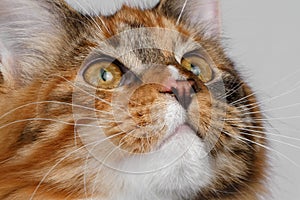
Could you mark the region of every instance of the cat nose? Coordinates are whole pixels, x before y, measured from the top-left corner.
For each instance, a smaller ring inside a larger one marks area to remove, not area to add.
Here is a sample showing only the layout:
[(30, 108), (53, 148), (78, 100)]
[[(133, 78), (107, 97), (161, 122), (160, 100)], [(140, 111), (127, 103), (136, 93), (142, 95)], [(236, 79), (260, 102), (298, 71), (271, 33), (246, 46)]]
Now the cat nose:
[(164, 88), (159, 92), (175, 94), (174, 95), (176, 99), (181, 105), (183, 108), (187, 109), (189, 106), (192, 100), (192, 94), (194, 94), (195, 93), (194, 88), (195, 82), (192, 80), (170, 80), (165, 83)]

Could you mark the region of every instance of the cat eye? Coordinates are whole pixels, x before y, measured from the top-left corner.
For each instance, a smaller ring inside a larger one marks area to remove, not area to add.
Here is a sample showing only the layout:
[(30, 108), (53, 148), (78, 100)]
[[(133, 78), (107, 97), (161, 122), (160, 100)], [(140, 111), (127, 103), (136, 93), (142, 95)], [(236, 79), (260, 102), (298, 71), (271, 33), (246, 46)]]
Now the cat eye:
[(121, 81), (122, 77), (122, 72), (120, 68), (115, 64), (111, 62), (103, 61), (98, 61), (93, 63), (84, 71), (83, 76), (86, 82), (95, 87), (103, 89), (112, 89), (118, 87)]
[(208, 62), (202, 58), (197, 56), (192, 56), (188, 57), (184, 57), (181, 62), (181, 65), (198, 77), (201, 81), (205, 83), (210, 81), (211, 80), (213, 75), (212, 70)]

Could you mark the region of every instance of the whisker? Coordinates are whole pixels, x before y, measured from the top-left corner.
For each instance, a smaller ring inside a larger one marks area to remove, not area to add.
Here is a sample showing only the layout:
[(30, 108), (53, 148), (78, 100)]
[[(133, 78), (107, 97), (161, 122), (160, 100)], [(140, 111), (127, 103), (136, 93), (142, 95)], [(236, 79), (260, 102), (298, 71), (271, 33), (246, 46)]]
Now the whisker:
[(46, 178), (55, 168), (56, 167), (65, 159), (71, 155), (77, 152), (78, 151), (83, 149), (89, 146), (94, 144), (97, 145), (101, 143), (114, 137), (118, 136), (118, 133), (117, 135), (113, 135), (105, 138), (105, 139), (99, 141), (95, 141), (88, 144), (83, 145), (83, 146), (78, 148), (75, 150), (70, 152), (65, 156), (62, 158), (52, 166), (48, 172), (46, 173), (37, 186), (31, 196), (30, 200), (32, 200), (37, 191), (43, 182)]
[[(300, 81), (295, 84), (297, 86), (295, 87), (294, 88), (290, 90), (280, 94), (276, 96), (265, 99), (258, 102), (252, 103), (247, 105), (247, 106), (251, 106), (251, 108), (251, 109), (256, 108), (261, 105), (263, 105), (263, 103), (268, 103), (281, 97), (292, 93), (300, 88), (300, 84), (299, 86)], [(253, 105), (255, 106), (252, 107), (252, 105)], [(235, 104), (230, 104), (233, 105)], [(254, 94), (253, 92), (252, 94)]]
[[(300, 106), (300, 103), (297, 103), (293, 104), (285, 106), (274, 108), (270, 109), (266, 109), (262, 111), (263, 112), (270, 112), (284, 109), (291, 108), (298, 106)], [(260, 111), (256, 111), (252, 112), (247, 112), (242, 114), (255, 114), (260, 113), (262, 112)], [(250, 108), (240, 110), (243, 112), (251, 109), (252, 109), (251, 106)]]
[(288, 157), (282, 153), (274, 149), (270, 148), (265, 145), (261, 144), (257, 142), (255, 142), (246, 138), (241, 137), (236, 135), (233, 135), (223, 130), (222, 132), (233, 138), (241, 140), (247, 141), (251, 143), (255, 144), (272, 152), (276, 153), (284, 158), (290, 162), (297, 167), (299, 167), (299, 165)]
[[(96, 17), (97, 15), (97, 17), (101, 22), (104, 27), (108, 33), (112, 34), (106, 25), (104, 21), (99, 15), (99, 14), (94, 11), (96, 10), (92, 8), (90, 4), (87, 5), (91, 8), (91, 9), (95, 15)], [(93, 21), (98, 24), (94, 19)], [(98, 26), (100, 29), (99, 25)]]
[(123, 140), (131, 134), (131, 133), (135, 130), (131, 131), (126, 135), (119, 141), (119, 145), (114, 148), (111, 152), (106, 155), (103, 161), (100, 162), (103, 164), (101, 164), (97, 170), (97, 171), (94, 183), (92, 189), (92, 196), (91, 194), (92, 198), (94, 194), (96, 189), (96, 182), (98, 178), (99, 174), (103, 167), (105, 162), (106, 162), (106, 161), (111, 155), (111, 154), (121, 147), (125, 142), (126, 141), (122, 142), (121, 141)]
[(248, 98), (253, 96), (257, 94), (257, 92), (253, 92), (237, 100), (230, 103), (230, 105), (235, 106), (237, 104), (242, 103), (248, 101)]
[[(88, 18), (85, 14), (84, 17), (95, 25), (96, 25), (96, 27), (100, 30), (98, 31), (103, 32), (102, 28), (99, 25), (92, 16), (89, 15), (90, 18)], [(85, 7), (81, 5), (78, 1), (75, 1), (77, 5), (87, 13), (88, 13)], [(111, 34), (111, 33), (102, 19), (99, 17), (101, 22), (106, 30)], [(94, 9), (91, 9), (96, 16), (98, 16), (98, 14), (96, 13)], [(90, 4), (88, 4), (90, 7), (91, 8)]]
[[(102, 118), (101, 119), (97, 118), (85, 117), (83, 118), (82, 116), (81, 118), (76, 120), (75, 123), (75, 125), (79, 126), (83, 126), (83, 124), (77, 123), (77, 121), (84, 120), (91, 120), (99, 122), (101, 121), (102, 122), (104, 121), (106, 123), (110, 123), (110, 122), (114, 123), (118, 123), (119, 124), (123, 123), (122, 121), (118, 121)], [(76, 130), (76, 126), (74, 126), (74, 143), (76, 147), (77, 144)], [(93, 125), (95, 126), (91, 126), (89, 127), (102, 128), (107, 128), (110, 126), (97, 126)]]
[(126, 113), (126, 110), (119, 108), (121, 107), (115, 107), (119, 105), (115, 105), (103, 99), (102, 99), (95, 95), (91, 94), (85, 90), (75, 85), (75, 84), (64, 77), (60, 75), (54, 75), (57, 76), (63, 79), (67, 82), (72, 86), (78, 89), (88, 95), (108, 105), (110, 105), (110, 106), (122, 111), (125, 111)]
[[(262, 118), (253, 118), (251, 119), (255, 122), (270, 121), (282, 120), (291, 119), (295, 119), (300, 118), (300, 116), (290, 116), (288, 117), (269, 118), (266, 119)], [(222, 120), (226, 121), (242, 121), (242, 119), (238, 118), (229, 118), (225, 119)]]
[(263, 134), (275, 136), (283, 138), (290, 139), (298, 141), (300, 141), (300, 138), (297, 138), (283, 135), (275, 134), (270, 132), (266, 132), (262, 131), (254, 130), (246, 128), (238, 128), (239, 130), (244, 131), (249, 131), (257, 133), (261, 133)]
[[(288, 146), (293, 147), (300, 150), (300, 146), (298, 146), (285, 142), (271, 138), (266, 137), (264, 136), (253, 134), (242, 132), (241, 131), (241, 135), (245, 135), (252, 136), (258, 138), (264, 139), (277, 142), (281, 144), (284, 144)], [(297, 140), (300, 141), (300, 139)]]
[(245, 83), (241, 82), (238, 84), (233, 88), (228, 91), (224, 94), (217, 98), (221, 99), (225, 99), (241, 88), (244, 84)]
[(117, 123), (123, 123), (123, 121), (117, 121), (113, 119), (106, 118), (102, 118), (88, 117), (82, 117), (79, 119), (75, 121), (84, 120), (90, 120), (100, 122), (106, 122), (104, 123), (111, 122), (119, 124)]
[(186, 7), (187, 3), (188, 0), (185, 0), (184, 4), (183, 5), (180, 13), (176, 22), (176, 26), (177, 25), (179, 24), (182, 17), (184, 11)]
[(0, 129), (2, 129), (8, 126), (19, 123), (30, 121), (46, 121), (55, 122), (67, 125), (74, 125), (86, 127), (109, 127), (107, 126), (100, 126), (89, 124), (79, 124), (67, 122), (59, 120), (47, 118), (27, 118), (29, 119), (16, 120), (12, 122), (5, 124), (1, 126), (0, 125)]
[[(255, 105), (259, 106), (260, 105), (265, 102), (269, 102), (273, 100), (277, 99), (285, 95), (291, 94), (292, 93), (296, 90), (299, 89), (300, 85), (299, 86), (300, 81), (297, 81), (292, 90), (288, 91), (277, 96), (271, 97), (267, 99), (263, 100), (262, 101), (250, 104), (248, 104), (248, 106)], [(246, 100), (243, 102), (246, 102), (248, 98), (257, 94), (257, 92), (252, 92), (252, 93), (235, 101), (229, 104), (233, 106), (237, 104), (237, 103), (241, 103), (242, 100)]]
[[(87, 169), (88, 162), (90, 155), (90, 153), (88, 152), (86, 157), (85, 160), (85, 165), (83, 174), (84, 188), (86, 198), (88, 198), (87, 193), (87, 182), (86, 178), (88, 177), (86, 177)], [(109, 137), (108, 138), (110, 139), (117, 136), (121, 135), (125, 133), (123, 130), (122, 132), (115, 134)], [(93, 146), (90, 151), (92, 151), (98, 144), (98, 143), (94, 145)]]
[[(266, 90), (274, 88), (279, 88), (275, 86), (282, 84), (282, 82), (283, 82), (290, 79), (294, 76), (296, 75), (299, 76), (296, 74), (300, 72), (300, 69), (296, 69), (298, 70), (292, 72), (289, 74), (288, 74), (281, 78), (277, 81), (272, 84), (266, 88)], [(300, 83), (299, 81), (298, 83)]]
[(61, 105), (66, 105), (74, 107), (82, 108), (88, 110), (90, 110), (96, 112), (108, 114), (112, 114), (112, 113), (100, 110), (98, 110), (94, 108), (90, 108), (85, 106), (79, 105), (78, 105), (71, 103), (56, 101), (41, 101), (37, 102), (32, 102), (25, 104), (22, 105), (10, 110), (10, 111), (7, 112), (0, 116), (0, 120), (1, 119), (10, 114), (11, 114), (16, 111), (20, 109), (24, 108), (28, 106), (41, 104), (52, 103), (58, 104)]
[(77, 152), (80, 150), (81, 150), (87, 147), (88, 146), (93, 145), (91, 144), (102, 142), (100, 141), (96, 141), (78, 148), (75, 150), (70, 152), (65, 156), (62, 158), (51, 167), (50, 169), (43, 177), (33, 192), (30, 198), (30, 200), (34, 200), (33, 199), (36, 193), (41, 185), (52, 171), (62, 162), (68, 157)]

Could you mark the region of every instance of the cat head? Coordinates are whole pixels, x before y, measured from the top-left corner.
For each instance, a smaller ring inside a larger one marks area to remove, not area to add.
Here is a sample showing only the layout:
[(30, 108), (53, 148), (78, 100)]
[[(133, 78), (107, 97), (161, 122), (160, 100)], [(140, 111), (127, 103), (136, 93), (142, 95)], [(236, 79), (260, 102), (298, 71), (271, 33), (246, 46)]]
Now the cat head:
[[(0, 102), (2, 107), (12, 101), (1, 113), (13, 110), (26, 114), (8, 118), (4, 122), (12, 122), (12, 127), (2, 134), (10, 134), (11, 140), (0, 140), (6, 151), (24, 155), (17, 167), (8, 167), (10, 181), (17, 174), (27, 176), (20, 168), (24, 168), (31, 172), (29, 185), (33, 194), (42, 197), (51, 187), (59, 188), (57, 192), (63, 196), (76, 189), (76, 195), (98, 195), (105, 194), (116, 200), (115, 191), (124, 186), (125, 190), (147, 185), (144, 191), (154, 191), (163, 199), (170, 196), (174, 199), (186, 198), (213, 199), (256, 198), (256, 194), (249, 187), (260, 190), (264, 174), (265, 160), (263, 125), (258, 119), (262, 117), (251, 89), (242, 79), (222, 47), (220, 35), (220, 19), (218, 1), (199, 0), (183, 1), (154, 1), (148, 5), (143, 5), (133, 1), (124, 1), (124, 6), (116, 5), (120, 10), (106, 13), (95, 4), (91, 9), (79, 1), (43, 1), (28, 0), (11, 2), (7, 0), (3, 0), (3, 5), (0, 9), (0, 52), (2, 81), (0, 91), (6, 100)], [(53, 165), (57, 165), (44, 177), (38, 170), (46, 173)], [(138, 178), (126, 175), (130, 173), (143, 174)], [(38, 190), (33, 189), (41, 179), (44, 184), (38, 186)], [(17, 120), (21, 120), (23, 124), (13, 124)], [(6, 166), (14, 166), (11, 162)]]
[[(59, 35), (63, 37), (61, 20), (54, 17), (50, 11), (52, 9), (56, 12), (55, 4), (44, 2), (37, 3), (32, 1), (21, 2), (17, 1), (12, 4), (8, 1), (3, 1), (3, 7), (1, 10), (1, 39), (0, 43), (1, 51), (1, 60), (3, 73), (7, 72), (7, 76), (11, 76), (15, 74), (20, 78), (18, 72), (26, 74), (26, 76), (31, 76), (33, 69), (34, 62), (39, 59), (41, 63), (35, 65), (40, 64), (46, 66), (48, 61), (44, 56), (39, 54), (44, 51), (43, 47), (47, 46), (51, 49), (56, 50), (60, 42), (56, 36)], [(177, 25), (180, 22), (194, 26), (200, 27), (201, 31), (208, 36), (218, 37), (220, 32), (220, 19), (218, 7), (218, 1), (209, 1), (205, 0), (199, 1), (180, 1), (173, 3), (167, 1), (159, 3), (157, 0), (145, 1), (115, 1), (107, 3), (99, 1), (74, 1), (67, 1), (71, 7), (79, 11), (90, 16), (101, 15), (107, 15), (109, 16), (113, 14), (124, 5), (135, 8), (144, 9), (149, 9), (154, 7), (168, 18), (172, 18), (177, 21)], [(19, 59), (22, 64), (15, 62)], [(54, 54), (59, 54), (59, 52), (51, 52)], [(46, 11), (45, 6), (49, 8)], [(107, 5), (112, 8), (106, 8)], [(63, 17), (62, 13), (59, 17)], [(64, 48), (63, 44), (60, 48)], [(32, 28), (28, 29), (29, 25)], [(29, 56), (34, 58), (28, 58)], [(32, 72), (27, 72), (27, 70)]]

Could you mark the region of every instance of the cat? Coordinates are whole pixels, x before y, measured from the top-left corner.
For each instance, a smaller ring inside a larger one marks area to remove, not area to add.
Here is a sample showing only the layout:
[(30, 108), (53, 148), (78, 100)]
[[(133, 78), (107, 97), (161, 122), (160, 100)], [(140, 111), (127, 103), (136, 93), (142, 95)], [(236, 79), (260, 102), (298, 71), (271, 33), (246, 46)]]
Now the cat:
[(89, 8), (80, 1), (44, 0), (1, 0), (0, 17), (0, 58), (1, 62), (0, 91), (0, 199), (9, 200), (29, 199), (56, 200), (64, 199), (121, 200), (174, 200), (179, 199), (206, 200), (256, 200), (268, 192), (264, 185), (268, 167), (264, 126), (261, 120), (263, 117), (254, 94), (235, 67), (235, 63), (228, 57), (222, 44), (220, 15), (217, 1), (199, 0), (169, 0), (155, 1), (144, 7), (135, 2), (128, 3), (108, 12), (93, 5)]

